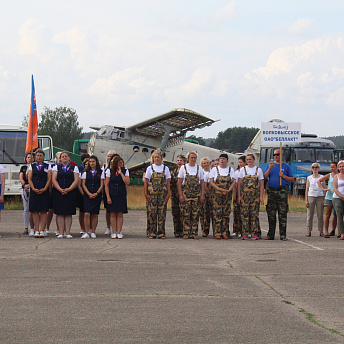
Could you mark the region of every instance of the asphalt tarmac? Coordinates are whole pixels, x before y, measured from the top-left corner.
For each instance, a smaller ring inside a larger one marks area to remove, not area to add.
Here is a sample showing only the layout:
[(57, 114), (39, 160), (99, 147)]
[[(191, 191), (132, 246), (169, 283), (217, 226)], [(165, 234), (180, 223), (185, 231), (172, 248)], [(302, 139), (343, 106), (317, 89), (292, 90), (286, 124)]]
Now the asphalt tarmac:
[[(306, 237), (306, 214), (290, 213), (288, 219), (287, 241), (280, 241), (278, 235), (274, 241), (255, 240), (215, 240), (211, 237), (194, 240), (174, 239), (171, 213), (167, 219), (167, 238), (163, 240), (150, 240), (145, 237), (146, 217), (143, 211), (131, 211), (125, 215), (123, 239), (112, 239), (104, 235), (105, 213), (100, 213), (97, 239), (80, 239), (76, 216), (72, 228), (73, 239), (58, 239), (52, 234), (42, 240), (22, 235), (22, 211), (2, 211), (0, 227), (0, 310), (2, 315), (0, 325), (0, 343), (289, 343), (344, 343), (344, 263), (344, 242), (334, 237), (327, 239), (320, 237), (315, 229), (311, 238)], [(259, 215), (264, 238), (266, 236), (267, 218), (264, 212)]]

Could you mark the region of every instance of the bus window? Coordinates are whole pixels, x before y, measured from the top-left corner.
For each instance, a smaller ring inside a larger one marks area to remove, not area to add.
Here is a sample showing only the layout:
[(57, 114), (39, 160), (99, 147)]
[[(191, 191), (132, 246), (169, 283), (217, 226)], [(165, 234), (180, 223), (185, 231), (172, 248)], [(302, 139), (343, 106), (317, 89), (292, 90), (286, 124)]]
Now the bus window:
[(261, 164), (265, 164), (266, 162), (266, 148), (261, 148), (260, 157), (260, 162)]
[(26, 145), (26, 132), (4, 131), (0, 132), (0, 164), (23, 164), (24, 160)]
[(52, 146), (50, 137), (40, 137), (38, 138), (39, 148), (41, 148), (45, 153), (45, 160), (51, 160), (53, 159), (52, 154)]
[(314, 149), (306, 148), (295, 148), (294, 151), (293, 158), (293, 162), (307, 162), (311, 163), (315, 162), (315, 154)]
[(320, 149), (316, 149), (316, 162), (321, 163), (330, 163), (332, 160), (332, 150)]

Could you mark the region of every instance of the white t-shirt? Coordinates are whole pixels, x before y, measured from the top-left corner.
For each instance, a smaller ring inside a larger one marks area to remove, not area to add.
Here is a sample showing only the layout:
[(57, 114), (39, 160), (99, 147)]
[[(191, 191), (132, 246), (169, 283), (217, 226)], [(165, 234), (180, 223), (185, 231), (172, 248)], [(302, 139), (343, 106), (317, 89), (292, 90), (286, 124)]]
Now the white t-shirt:
[[(169, 179), (171, 179), (171, 177), (169, 169), (166, 165), (162, 164), (158, 166), (154, 164), (152, 165), (155, 172), (162, 173), (164, 169), (164, 165), (165, 167), (165, 174), (166, 180)], [(145, 176), (148, 180), (150, 180), (153, 172), (150, 164), (147, 168)]]
[(323, 175), (319, 175), (316, 179), (313, 175), (311, 175), (307, 177), (309, 184), (308, 196), (315, 197), (320, 197), (324, 195), (324, 193), (322, 189), (320, 187), (317, 182), (322, 176)]
[[(252, 167), (244, 166), (246, 167), (242, 167), (239, 172), (238, 178), (243, 179), (245, 175), (245, 168), (246, 170), (246, 174), (249, 175), (255, 175), (257, 167), (256, 166)], [(262, 168), (258, 168), (258, 173), (257, 171), (258, 179), (259, 180), (263, 180), (264, 178), (263, 173), (261, 169)]]
[(240, 170), (236, 170), (235, 172), (235, 176), (234, 177), (236, 180), (237, 183), (238, 181)]
[[(216, 167), (213, 167), (210, 173), (209, 179), (210, 178), (214, 178), (214, 182), (216, 181), (217, 177), (217, 169), (218, 167), (218, 169), (220, 176), (227, 176), (229, 173), (229, 166), (225, 167), (227, 168), (222, 168), (219, 166)], [(231, 166), (230, 171), (231, 178), (235, 178), (235, 173), (233, 168)]]
[[(4, 167), (0, 165), (0, 174), (6, 173), (5, 172)], [(1, 177), (0, 179), (0, 186), (1, 184)]]
[(211, 171), (204, 171), (203, 169), (204, 178), (204, 182), (208, 183), (210, 180), (210, 175)]
[[(48, 163), (48, 168), (43, 171), (47, 172), (51, 170), (51, 167)], [(28, 171), (32, 171), (32, 165), (30, 164), (27, 170)]]
[[(194, 166), (189, 166), (189, 164), (186, 164), (180, 168), (178, 175), (178, 178), (183, 178), (183, 184), (184, 182), (186, 173), (185, 169), (185, 167), (189, 175), (196, 175), (197, 173), (197, 164)], [(203, 170), (201, 166), (199, 166), (198, 174), (199, 178), (199, 182), (202, 180), (204, 180), (204, 174)]]
[[(84, 171), (81, 176), (81, 179), (86, 179), (86, 171)], [(105, 179), (105, 175), (104, 170), (102, 170), (101, 177), (101, 179)]]
[[(74, 173), (78, 173), (79, 175), (79, 170), (77, 166), (74, 166)], [(58, 171), (58, 165), (55, 165), (52, 170), (53, 171)]]
[[(111, 176), (111, 169), (106, 169), (105, 174), (106, 177), (110, 178)], [(129, 172), (128, 169), (125, 169), (125, 176), (129, 176)], [(104, 171), (103, 172), (104, 174)]]

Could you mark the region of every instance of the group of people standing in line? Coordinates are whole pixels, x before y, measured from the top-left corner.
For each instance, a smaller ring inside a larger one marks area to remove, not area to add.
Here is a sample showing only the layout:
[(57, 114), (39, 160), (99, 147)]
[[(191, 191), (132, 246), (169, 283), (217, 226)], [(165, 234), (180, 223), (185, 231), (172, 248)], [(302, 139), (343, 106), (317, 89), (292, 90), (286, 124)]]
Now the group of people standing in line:
[(22, 197), (24, 208), (24, 234), (38, 238), (46, 237), (49, 233), (49, 229), (54, 213), (56, 217), (56, 238), (72, 238), (71, 232), (72, 216), (76, 214), (76, 208), (79, 207), (79, 218), (81, 239), (95, 238), (99, 212), (102, 199), (106, 205), (108, 216), (108, 228), (112, 225), (111, 238), (124, 238), (121, 232), (123, 221), (123, 213), (127, 212), (126, 187), (130, 182), (128, 170), (124, 166), (124, 160), (114, 152), (109, 152), (108, 163), (101, 168), (98, 158), (93, 155), (83, 154), (82, 159), (82, 165), (78, 167), (71, 160), (68, 152), (57, 152), (55, 162), (52, 166), (44, 161), (44, 151), (39, 149), (34, 153), (28, 152), (25, 156), (25, 165), (20, 168), (20, 182), (22, 186)]
[[(312, 235), (314, 211), (317, 210), (318, 226), (318, 230), (321, 237), (329, 238), (336, 235), (335, 232), (338, 223), (338, 233), (337, 237), (344, 241), (344, 225), (343, 221), (344, 211), (344, 161), (342, 160), (338, 162), (332, 162), (330, 166), (331, 172), (325, 175), (319, 174), (320, 167), (320, 163), (313, 163), (311, 167), (313, 173), (309, 176), (307, 178), (305, 198), (307, 210), (307, 232), (306, 236), (309, 237)], [(329, 233), (329, 225), (332, 214), (333, 212), (332, 223), (332, 229)], [(323, 217), (324, 213), (323, 207), (325, 210), (325, 217)], [(325, 184), (327, 181), (327, 188)]]
[(240, 236), (243, 241), (250, 238), (257, 240), (261, 238), (261, 233), (259, 221), (259, 207), (264, 204), (264, 179), (268, 179), (269, 186), (267, 210), (269, 223), (269, 230), (266, 240), (273, 240), (275, 235), (277, 211), (279, 216), (280, 240), (286, 240), (286, 224), (288, 208), (288, 186), (294, 179), (290, 166), (284, 162), (280, 171), (280, 153), (277, 149), (274, 154), (275, 161), (270, 163), (264, 172), (260, 168), (255, 166), (255, 158), (253, 154), (240, 157), (238, 167), (236, 171), (228, 165), (228, 155), (224, 153), (215, 161), (211, 162), (208, 158), (202, 158), (200, 166), (196, 164), (197, 156), (196, 152), (189, 152), (186, 157), (178, 154), (177, 161), (177, 166), (172, 172), (163, 162), (163, 154), (159, 149), (153, 153), (151, 164), (147, 169), (144, 178), (144, 190), (147, 203), (147, 236), (151, 239), (157, 238), (164, 239), (167, 202), (171, 196), (172, 211), (174, 227), (174, 235), (186, 239), (198, 239), (198, 224), (200, 219), (203, 237), (208, 237), (210, 230), (210, 222), (212, 222), (214, 239), (230, 239), (229, 222), (232, 200), (234, 205), (233, 235)]
[[(268, 180), (267, 194), (268, 198), (266, 208), (269, 226), (266, 240), (274, 240), (278, 215), (280, 239), (287, 240), (286, 233), (288, 206), (288, 192), (289, 184), (295, 182), (290, 166), (283, 162), (280, 167), (280, 149), (274, 150), (274, 161), (267, 166), (264, 172), (255, 165), (255, 156), (251, 154), (239, 157), (236, 171), (228, 165), (228, 155), (224, 153), (213, 162), (204, 156), (197, 165), (197, 153), (189, 152), (186, 157), (178, 154), (176, 168), (170, 171), (167, 165), (163, 164), (163, 152), (158, 149), (152, 155), (152, 159), (143, 176), (147, 211), (147, 237), (151, 239), (158, 238), (163, 240), (166, 236), (165, 227), (167, 204), (170, 198), (172, 211), (175, 237), (198, 239), (198, 225), (200, 221), (202, 237), (207, 237), (210, 233), (210, 223), (212, 222), (214, 239), (231, 239), (229, 222), (231, 206), (233, 202), (233, 236), (239, 236), (243, 240), (251, 238), (255, 240), (261, 239), (261, 232), (259, 220), (259, 207), (264, 204), (264, 180)], [(56, 216), (57, 238), (72, 238), (70, 231), (73, 217), (78, 206), (81, 239), (96, 238), (99, 210), (102, 199), (106, 210), (107, 234), (114, 238), (122, 239), (123, 214), (127, 212), (127, 187), (130, 183), (129, 172), (124, 165), (124, 160), (112, 150), (108, 152), (106, 164), (101, 167), (97, 157), (86, 154), (82, 155), (82, 165), (78, 167), (71, 160), (68, 152), (57, 152), (55, 164), (50, 165), (44, 161), (44, 151), (39, 149), (34, 153), (29, 152), (25, 156), (25, 164), (20, 171), (20, 179), (24, 209), (24, 234), (36, 237), (44, 237), (49, 234), (49, 229), (54, 212)], [(344, 161), (331, 163), (331, 173), (323, 176), (319, 174), (320, 165), (316, 163), (312, 164), (312, 173), (307, 179), (305, 198), (307, 210), (307, 236), (311, 237), (315, 207), (317, 211), (319, 235), (328, 238), (335, 235), (335, 230), (338, 222), (338, 238), (344, 241)], [(5, 176), (4, 169), (0, 165), (0, 212), (4, 205), (4, 196)], [(328, 228), (333, 210), (332, 232)], [(322, 211), (325, 206), (325, 219)]]

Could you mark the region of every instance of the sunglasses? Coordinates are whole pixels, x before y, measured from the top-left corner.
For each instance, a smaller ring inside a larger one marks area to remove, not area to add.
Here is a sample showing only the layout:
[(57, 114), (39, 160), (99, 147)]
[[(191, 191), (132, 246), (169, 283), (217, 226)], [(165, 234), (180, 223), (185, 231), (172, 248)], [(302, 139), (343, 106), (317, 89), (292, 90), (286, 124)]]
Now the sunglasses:
[(272, 154), (275, 156), (279, 156), (281, 154)]
[(320, 168), (318, 166), (313, 166), (312, 169)]

